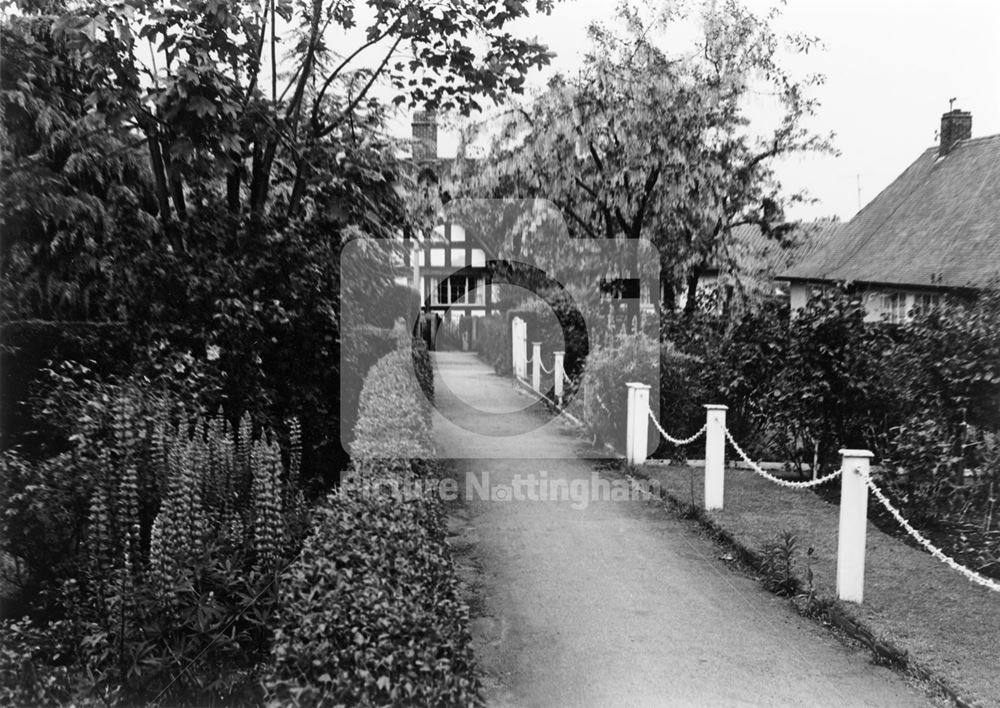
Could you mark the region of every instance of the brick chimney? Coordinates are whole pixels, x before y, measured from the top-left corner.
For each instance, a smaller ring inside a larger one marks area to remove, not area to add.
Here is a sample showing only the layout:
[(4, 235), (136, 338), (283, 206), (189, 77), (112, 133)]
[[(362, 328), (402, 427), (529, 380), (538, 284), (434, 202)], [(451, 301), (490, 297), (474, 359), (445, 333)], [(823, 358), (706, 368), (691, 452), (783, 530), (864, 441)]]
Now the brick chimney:
[(437, 130), (436, 113), (432, 111), (418, 111), (413, 114), (412, 122), (413, 156), (415, 161), (433, 160), (437, 158)]
[(955, 108), (942, 115), (941, 121), (939, 157), (943, 157), (949, 153), (957, 142), (971, 138), (972, 130), (972, 114)]

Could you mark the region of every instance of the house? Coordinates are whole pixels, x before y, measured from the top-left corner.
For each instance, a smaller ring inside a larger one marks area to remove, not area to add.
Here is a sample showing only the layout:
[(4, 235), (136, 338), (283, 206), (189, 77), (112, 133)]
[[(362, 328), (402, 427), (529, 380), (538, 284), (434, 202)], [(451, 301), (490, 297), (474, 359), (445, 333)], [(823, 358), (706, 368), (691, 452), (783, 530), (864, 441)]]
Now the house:
[[(432, 341), (441, 322), (449, 322), (467, 327), (471, 340), (465, 345), (474, 344), (477, 329), (471, 320), (490, 314), (493, 310), (491, 277), (487, 262), (487, 249), (461, 224), (446, 221), (427, 233), (410, 233), (405, 236), (411, 242), (404, 262), (409, 272), (404, 281), (419, 293), (425, 326), (424, 335)], [(414, 114), (412, 121), (412, 138), (413, 161), (418, 183), (425, 189), (437, 191), (444, 204), (450, 199), (447, 192), (455, 163), (452, 159), (438, 158), (437, 117), (433, 111), (419, 111)]]
[(940, 143), (924, 151), (903, 173), (848, 222), (842, 233), (808, 258), (778, 276), (789, 283), (793, 310), (803, 306), (814, 289), (836, 283), (847, 283), (862, 292), (868, 320), (904, 321), (914, 309), (930, 306), (944, 293), (970, 293), (991, 283), (1000, 273), (1000, 134), (972, 139), (972, 115), (956, 108), (941, 116)]

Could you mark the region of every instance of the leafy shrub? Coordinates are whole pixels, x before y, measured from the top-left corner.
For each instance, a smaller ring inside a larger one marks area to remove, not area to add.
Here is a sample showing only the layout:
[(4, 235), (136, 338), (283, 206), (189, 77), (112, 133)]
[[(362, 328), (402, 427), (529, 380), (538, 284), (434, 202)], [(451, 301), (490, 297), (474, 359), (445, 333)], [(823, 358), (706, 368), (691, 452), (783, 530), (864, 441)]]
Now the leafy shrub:
[(368, 316), (370, 323), (377, 327), (392, 329), (398, 320), (402, 318), (407, 328), (413, 327), (420, 313), (422, 303), (418, 291), (407, 285), (391, 282), (384, 284), (384, 291), (373, 298), (378, 304)]
[(50, 362), (61, 362), (91, 369), (105, 376), (126, 372), (133, 355), (127, 329), (124, 325), (81, 322), (70, 323), (30, 320), (3, 323), (0, 327), (0, 399), (5, 402), (0, 408), (0, 441), (5, 449), (21, 445), (33, 457), (67, 450), (67, 441), (46, 414), (31, 402), (33, 390), (47, 379), (46, 368)]
[[(416, 369), (424, 367), (422, 354), (413, 354), (422, 350), (418, 344), (416, 350), (401, 348), (383, 357), (369, 372), (361, 392), (359, 418), (351, 452), (354, 459), (393, 458), (406, 459), (428, 457), (430, 453), (430, 403), (425, 395)], [(423, 380), (427, 381), (427, 375), (423, 373)]]
[(501, 315), (492, 315), (479, 319), (477, 345), (479, 356), (492, 366), (499, 375), (508, 375), (512, 372), (510, 331), (507, 319)]
[(796, 559), (798, 551), (798, 543), (797, 536), (791, 531), (786, 529), (765, 543), (761, 549), (759, 569), (765, 586), (768, 590), (782, 596), (793, 596), (799, 591), (799, 582), (796, 576)]
[(362, 325), (352, 327), (350, 336), (345, 337), (341, 344), (341, 354), (344, 367), (341, 378), (337, 385), (339, 398), (339, 409), (334, 413), (330, 413), (329, 420), (337, 422), (341, 427), (335, 435), (345, 451), (350, 449), (352, 438), (348, 433), (356, 428), (362, 388), (368, 371), (383, 357), (398, 347), (397, 334), (393, 329)]
[(772, 303), (742, 314), (734, 321), (712, 314), (700, 314), (691, 319), (670, 319), (664, 333), (683, 351), (697, 357), (700, 362), (690, 382), (691, 390), (704, 401), (727, 404), (727, 425), (750, 454), (774, 456), (792, 463), (839, 465), (838, 449), (844, 446), (878, 448), (900, 411), (899, 391), (895, 391), (881, 354), (891, 345), (884, 328), (864, 322), (865, 310), (861, 300), (841, 292), (829, 292), (813, 298), (806, 307), (791, 318), (785, 306)]
[(655, 406), (655, 401), (659, 400), (658, 382), (656, 367), (659, 354), (659, 343), (642, 335), (631, 335), (619, 338), (617, 347), (599, 346), (591, 350), (586, 362), (582, 384), (584, 391), (583, 402), (578, 401), (584, 419), (604, 440), (623, 450), (625, 444), (627, 412), (627, 382), (645, 382), (651, 385), (650, 404)]
[[(411, 351), (412, 364), (417, 378), (417, 381), (425, 397), (429, 401), (433, 401), (434, 397), (434, 372), (428, 349), (423, 340), (418, 339), (414, 339), (409, 344)], [(406, 346), (405, 340), (402, 345)]]
[(387, 480), (404, 481), (420, 474), (426, 462), (416, 459), (430, 453), (429, 406), (414, 372), (414, 354), (427, 352), (401, 338), (400, 349), (382, 358), (369, 372), (361, 394), (361, 409), (354, 446), (355, 465), (346, 482), (315, 511), (315, 524), (300, 556), (283, 574), (272, 659), (265, 681), (268, 702), (275, 705), (478, 705), (481, 701), (468, 630), (468, 609), (461, 599), (448, 547), (440, 502), (432, 495), (395, 495), (377, 483)]
[(317, 514), (317, 523), (298, 560), (282, 575), (279, 616), (272, 654), (272, 665), (265, 680), (269, 703), (280, 705), (478, 705), (479, 690), (467, 627), (468, 609), (460, 598), (438, 505), (425, 498), (403, 499), (350, 487), (330, 497)]
[(42, 706), (81, 703), (79, 666), (74, 665), (76, 649), (70, 623), (65, 621), (52, 622), (43, 628), (26, 616), (19, 620), (6, 620), (0, 626), (0, 703), (9, 706)]

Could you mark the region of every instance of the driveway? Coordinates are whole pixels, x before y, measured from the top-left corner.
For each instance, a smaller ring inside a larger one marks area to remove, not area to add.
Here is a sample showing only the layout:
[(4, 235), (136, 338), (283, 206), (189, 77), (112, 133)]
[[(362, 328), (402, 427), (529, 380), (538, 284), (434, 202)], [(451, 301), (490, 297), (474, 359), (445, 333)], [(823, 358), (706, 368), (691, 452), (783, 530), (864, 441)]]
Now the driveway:
[(607, 454), (590, 446), (568, 424), (537, 407), (507, 379), (499, 377), (471, 354), (437, 353), (435, 442), (460, 486), (459, 500), (452, 507), (451, 527), (460, 569), (472, 588), (472, 626), (477, 657), (486, 675), (487, 702), (495, 706), (566, 706), (761, 705), (912, 706), (929, 705), (922, 690), (890, 670), (872, 665), (866, 653), (843, 645), (830, 632), (795, 613), (787, 601), (775, 597), (721, 559), (719, 548), (693, 525), (676, 518), (653, 501), (620, 499), (624, 481), (608, 464)]

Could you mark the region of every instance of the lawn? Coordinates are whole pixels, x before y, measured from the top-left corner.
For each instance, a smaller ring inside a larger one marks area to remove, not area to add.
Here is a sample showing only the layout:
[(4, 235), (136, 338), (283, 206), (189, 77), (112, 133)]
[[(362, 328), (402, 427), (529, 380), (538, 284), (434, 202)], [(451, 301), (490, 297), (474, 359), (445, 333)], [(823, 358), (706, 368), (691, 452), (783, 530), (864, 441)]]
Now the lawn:
[[(929, 675), (962, 701), (973, 705), (1000, 706), (1000, 595), (970, 582), (934, 558), (882, 532), (868, 522), (864, 604), (836, 603), (835, 609), (872, 632), (877, 639), (907, 653), (911, 670)], [(735, 544), (756, 553), (786, 530), (794, 533), (799, 543), (795, 573), (805, 584), (807, 548), (813, 548), (811, 566), (818, 598), (835, 598), (838, 507), (809, 491), (784, 489), (746, 470), (727, 469), (724, 510), (704, 513), (704, 521), (731, 538)], [(659, 482), (664, 493), (675, 502), (703, 507), (703, 470), (699, 468), (646, 464), (639, 473)]]

